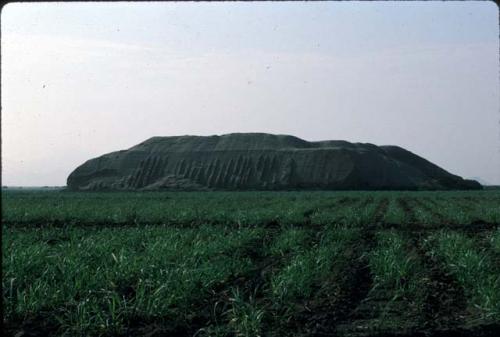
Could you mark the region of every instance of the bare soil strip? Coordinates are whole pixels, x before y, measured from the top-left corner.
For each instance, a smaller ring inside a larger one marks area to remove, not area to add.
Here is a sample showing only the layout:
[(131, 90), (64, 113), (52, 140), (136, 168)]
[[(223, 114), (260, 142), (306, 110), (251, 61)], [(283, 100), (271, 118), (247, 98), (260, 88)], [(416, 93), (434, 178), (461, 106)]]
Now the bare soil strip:
[(342, 273), (336, 273), (337, 278), (333, 278), (317, 292), (313, 299), (307, 301), (304, 305), (305, 310), (303, 310), (293, 317), (293, 325), (290, 330), (293, 336), (332, 336), (336, 334), (337, 326), (340, 322), (348, 321), (353, 308), (357, 307), (362, 300), (367, 295), (372, 283), (371, 276), (365, 262), (360, 259), (360, 251), (357, 249), (346, 257), (352, 264), (352, 268), (346, 271), (341, 279), (338, 278)]
[[(340, 336), (351, 333), (358, 326), (364, 315), (359, 312), (363, 310), (364, 303), (369, 300), (368, 296), (373, 286), (373, 281), (372, 274), (365, 254), (358, 261), (354, 268), (352, 283), (347, 285), (347, 293), (344, 300), (345, 304), (343, 311), (337, 314), (337, 319), (332, 323), (335, 325), (333, 333), (329, 336)], [(374, 231), (365, 229), (363, 232), (363, 239), (360, 247), (363, 253), (371, 251), (376, 243)]]
[(409, 200), (408, 198), (398, 198), (397, 200), (398, 204), (403, 210), (408, 217), (410, 225), (416, 224), (418, 222), (415, 214), (413, 210), (410, 205)]
[(388, 198), (384, 198), (380, 200), (374, 215), (374, 221), (373, 221), (376, 226), (382, 224), (384, 221), (384, 217), (387, 211), (389, 204), (389, 200)]
[(433, 256), (429, 255), (424, 245), (424, 240), (427, 235), (423, 232), (419, 233), (414, 233), (410, 237), (411, 242), (424, 266), (427, 274), (424, 280), (426, 291), (422, 321), (423, 327), (427, 330), (437, 330), (446, 329), (452, 326), (460, 326), (466, 314), (466, 299), (463, 288), (459, 285), (457, 280), (451, 275), (445, 272), (441, 264)]

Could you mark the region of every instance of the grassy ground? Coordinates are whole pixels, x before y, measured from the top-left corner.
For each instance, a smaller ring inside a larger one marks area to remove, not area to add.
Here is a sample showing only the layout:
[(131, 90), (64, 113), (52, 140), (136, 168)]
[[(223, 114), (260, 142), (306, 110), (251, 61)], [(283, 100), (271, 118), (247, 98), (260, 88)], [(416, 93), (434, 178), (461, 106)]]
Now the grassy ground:
[(2, 195), (2, 278), (4, 334), (15, 336), (75, 335), (134, 336), (407, 336), (419, 334), (423, 336), (496, 336), (500, 330), (500, 191), (438, 192), (280, 192), (76, 193), (61, 191), (43, 191), (3, 190)]

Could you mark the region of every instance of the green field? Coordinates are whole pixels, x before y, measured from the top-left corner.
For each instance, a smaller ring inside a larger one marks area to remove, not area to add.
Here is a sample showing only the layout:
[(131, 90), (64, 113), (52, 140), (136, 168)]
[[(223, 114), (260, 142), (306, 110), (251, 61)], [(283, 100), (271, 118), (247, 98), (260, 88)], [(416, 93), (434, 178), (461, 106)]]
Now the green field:
[(500, 191), (398, 192), (222, 192), (79, 193), (63, 191), (2, 190), (2, 278), (4, 334), (13, 336), (80, 335), (105, 336), (496, 336), (500, 330)]

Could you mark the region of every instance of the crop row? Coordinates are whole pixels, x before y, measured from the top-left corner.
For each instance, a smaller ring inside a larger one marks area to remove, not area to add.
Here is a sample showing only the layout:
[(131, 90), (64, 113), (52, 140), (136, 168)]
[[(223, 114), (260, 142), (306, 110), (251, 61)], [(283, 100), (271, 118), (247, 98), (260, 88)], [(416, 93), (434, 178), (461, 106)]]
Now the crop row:
[(360, 226), (380, 223), (404, 225), (409, 224), (417, 224), (425, 226), (454, 225), (465, 225), (480, 222), (500, 225), (500, 195), (495, 191), (471, 192), (402, 192), (218, 192), (193, 193), (175, 192), (165, 193), (78, 193), (53, 191), (49, 192), (15, 192), (11, 191), (2, 193), (2, 222), (8, 224), (45, 225), (50, 224), (104, 225), (141, 224), (167, 224), (186, 225), (208, 223), (238, 226), (281, 225), (343, 225)]
[[(495, 257), (498, 253), (499, 231), (489, 232), (487, 245), (456, 231), (446, 230), (428, 234), (421, 238), (413, 238), (393, 230), (377, 232), (371, 239), (362, 229), (343, 226), (316, 231), (308, 228), (284, 228), (279, 231), (261, 228), (231, 228), (224, 226), (203, 225), (195, 229), (164, 226), (86, 228), (82, 227), (50, 228), (3, 227), (3, 274), (2, 281), (4, 318), (11, 326), (38, 320), (51, 325), (58, 333), (79, 334), (125, 334), (144, 327), (145, 322), (151, 322), (165, 329), (164, 333), (257, 336), (265, 331), (287, 331), (296, 319), (315, 319), (306, 313), (319, 308), (327, 313), (328, 321), (341, 324), (349, 314), (358, 311), (360, 318), (379, 328), (381, 322), (391, 322), (399, 327), (417, 328), (425, 326), (429, 302), (437, 288), (432, 285), (438, 280), (424, 260), (428, 257), (455, 280), (465, 296), (466, 305), (453, 315), (465, 315), (467, 322), (500, 322), (500, 270)], [(361, 301), (351, 298), (357, 292), (355, 274), (364, 264), (369, 272), (367, 287), (366, 298)], [(370, 312), (378, 312), (377, 317), (363, 317), (362, 305), (375, 309), (375, 303), (381, 307)], [(445, 314), (438, 308), (435, 315)]]

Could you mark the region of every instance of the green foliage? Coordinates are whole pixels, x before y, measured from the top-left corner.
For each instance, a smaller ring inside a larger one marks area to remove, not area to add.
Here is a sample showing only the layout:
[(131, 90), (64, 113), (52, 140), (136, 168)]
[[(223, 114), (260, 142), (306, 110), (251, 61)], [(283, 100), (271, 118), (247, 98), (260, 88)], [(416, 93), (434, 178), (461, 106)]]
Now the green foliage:
[(2, 214), (4, 222), (15, 224), (19, 223), (40, 224), (65, 223), (118, 225), (123, 224), (182, 224), (186, 225), (206, 223), (213, 223), (239, 226), (244, 225), (263, 225), (271, 223), (283, 224), (284, 225), (305, 223), (307, 214), (332, 202), (339, 194), (335, 192), (298, 193), (294, 192), (208, 192), (204, 193), (176, 192), (138, 192), (134, 193), (118, 192), (114, 193), (100, 192), (37, 191), (33, 192), (19, 191), (2, 192), (3, 197)]
[(491, 244), (494, 250), (497, 254), (500, 254), (500, 228), (496, 228), (498, 229), (492, 233), (494, 234), (491, 235)]
[(358, 230), (343, 228), (338, 228), (335, 230), (327, 230), (322, 237), (319, 243), (308, 250), (304, 251), (297, 249), (289, 262), (279, 273), (275, 274), (271, 280), (272, 295), (279, 301), (285, 301), (297, 298), (305, 298), (311, 296), (314, 286), (319, 284), (332, 274), (335, 266), (340, 267), (345, 260), (345, 253), (354, 240), (358, 238), (360, 234)]
[(387, 210), (384, 216), (384, 220), (386, 223), (393, 224), (407, 224), (408, 222), (408, 216), (398, 202), (398, 200), (399, 196), (395, 194), (390, 198)]
[(379, 232), (377, 236), (377, 246), (369, 255), (369, 262), (370, 268), (374, 276), (374, 288), (383, 287), (390, 289), (393, 293), (393, 298), (396, 299), (400, 297), (404, 297), (413, 299), (418, 298), (420, 291), (420, 280), (423, 274), (423, 268), (416, 254), (409, 251), (409, 246), (402, 236), (394, 231), (387, 232)]
[(19, 316), (26, 317), (32, 313), (52, 311), (62, 328), (79, 332), (91, 333), (88, 329), (118, 330), (132, 317), (152, 318), (156, 317), (176, 323), (188, 316), (192, 305), (208, 295), (207, 291), (235, 276), (244, 274), (253, 267), (252, 261), (247, 255), (256, 241), (260, 240), (264, 232), (260, 229), (246, 229), (232, 230), (210, 226), (202, 226), (196, 229), (186, 229), (147, 226), (140, 228), (106, 228), (98, 230), (75, 228), (67, 231), (67, 237), (61, 236), (58, 229), (39, 229), (27, 231), (4, 229), (3, 242), (3, 275), (2, 282), (5, 317), (9, 319)]
[(336, 200), (336, 203), (317, 210), (311, 216), (311, 223), (315, 225), (325, 225), (329, 226), (336, 225), (359, 226), (372, 223), (376, 212), (379, 200), (383, 197), (384, 193), (380, 192), (375, 198), (369, 194), (361, 192), (352, 192), (344, 197)]
[(308, 249), (309, 244), (312, 238), (312, 232), (311, 230), (296, 228), (290, 228), (282, 231), (278, 237), (273, 241), (271, 246), (269, 250), (271, 255), (278, 256), (283, 256), (287, 254), (294, 253), (299, 251)]
[(265, 311), (257, 306), (255, 302), (255, 295), (250, 295), (248, 301), (246, 301), (238, 288), (231, 289), (232, 295), (230, 299), (231, 303), (231, 308), (228, 313), (229, 319), (229, 327), (235, 332), (235, 336), (250, 337), (258, 337), (262, 335), (262, 321)]
[[(408, 215), (396, 201), (401, 198), (421, 200), (429, 208), (452, 223), (459, 224), (467, 224), (476, 221), (495, 223), (500, 222), (500, 191), (416, 192), (400, 192), (396, 191), (372, 192), (349, 191), (331, 192), (324, 191), (310, 192), (138, 192), (133, 193), (115, 192), (21, 191), (2, 191), (2, 221), (11, 224), (35, 224), (39, 225), (68, 223), (82, 225), (165, 224), (185, 225), (202, 224), (222, 224), (236, 226), (251, 226), (272, 224), (297, 225), (308, 223), (318, 226), (342, 225), (359, 226), (372, 224), (381, 200), (387, 198), (389, 202), (386, 212), (380, 215), (386, 223), (397, 224), (404, 224), (408, 222)], [(417, 205), (409, 203), (420, 223), (436, 223), (437, 219)]]
[[(436, 285), (427, 260), (424, 265), (421, 250), (427, 251), (435, 261), (461, 285), (470, 304), (467, 313), (477, 311), (483, 319), (499, 323), (500, 230), (496, 229), (474, 238), (476, 225), (499, 223), (500, 191), (406, 192), (393, 191), (375, 192), (343, 191), (333, 192), (205, 192), (78, 193), (55, 191), (2, 191), (3, 250), (2, 291), (4, 323), (22, 326), (27, 322), (41, 321), (57, 328), (56, 335), (134, 335), (143, 333), (131, 330), (137, 322), (161, 326), (166, 334), (196, 334), (200, 336), (251, 336), (268, 335), (268, 330), (282, 336), (295, 317), (317, 317), (311, 305), (318, 305), (321, 310), (345, 314), (355, 310), (353, 303), (371, 302), (376, 294), (388, 294), (384, 304), (392, 308), (387, 313), (413, 311), (425, 319), (429, 285)], [(366, 275), (364, 299), (349, 300), (357, 290), (356, 275)], [(423, 232), (428, 240), (414, 247)], [(430, 225), (447, 227), (437, 233)], [(395, 327), (402, 321), (393, 320)], [(394, 303), (405, 303), (401, 308)]]
[(476, 222), (500, 223), (500, 199), (496, 191), (490, 194), (485, 191), (481, 193), (477, 192), (467, 195), (463, 192), (457, 192), (454, 194), (448, 192), (434, 199), (435, 203), (434, 207), (439, 214), (448, 222), (455, 224), (468, 224)]
[(470, 302), (475, 308), (480, 309), (483, 316), (490, 317), (500, 318), (500, 266), (496, 264), (487, 250), (478, 248), (477, 243), (473, 240), (460, 233), (448, 231), (441, 231), (430, 238), (429, 245), (432, 247), (431, 252), (443, 261), (444, 265), (457, 279), (462, 286)]

